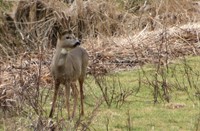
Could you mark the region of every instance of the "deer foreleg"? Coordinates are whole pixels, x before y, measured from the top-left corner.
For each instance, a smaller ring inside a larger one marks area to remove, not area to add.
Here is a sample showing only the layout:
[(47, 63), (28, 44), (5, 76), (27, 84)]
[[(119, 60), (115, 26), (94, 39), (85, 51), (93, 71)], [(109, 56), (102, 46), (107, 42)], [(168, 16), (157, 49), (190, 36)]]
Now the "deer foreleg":
[(70, 119), (70, 98), (69, 100), (70, 96), (70, 83), (67, 82), (65, 85), (65, 89), (66, 103), (66, 107), (68, 115), (68, 119)]
[(73, 109), (72, 118), (75, 116), (77, 103), (78, 95), (78, 90), (76, 84), (77, 83), (72, 83), (72, 90), (74, 98), (74, 102)]
[(53, 116), (54, 111), (55, 109), (55, 105), (57, 97), (59, 87), (60, 83), (57, 81), (55, 81), (55, 88), (54, 93), (53, 100), (50, 112), (49, 117), (52, 118)]
[(81, 115), (84, 115), (84, 108), (83, 101), (84, 97), (83, 88), (83, 79), (79, 79), (80, 90), (80, 94), (81, 106)]

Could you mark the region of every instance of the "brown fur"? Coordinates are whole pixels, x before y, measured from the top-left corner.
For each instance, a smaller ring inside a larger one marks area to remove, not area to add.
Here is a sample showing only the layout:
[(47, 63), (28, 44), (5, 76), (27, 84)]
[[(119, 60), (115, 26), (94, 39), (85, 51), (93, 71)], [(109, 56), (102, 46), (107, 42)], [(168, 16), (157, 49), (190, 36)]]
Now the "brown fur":
[[(53, 115), (55, 104), (57, 97), (58, 91), (60, 84), (66, 85), (65, 86), (66, 106), (67, 106), (68, 118), (73, 118), (75, 115), (77, 102), (78, 94), (78, 89), (76, 88), (76, 84), (75, 84), (77, 80), (79, 81), (80, 89), (81, 110), (81, 115), (85, 114), (84, 113), (83, 102), (83, 84), (85, 77), (86, 73), (86, 69), (88, 65), (88, 54), (85, 49), (82, 48), (78, 46), (76, 46), (77, 41), (73, 35), (74, 34), (67, 34), (70, 32), (66, 32), (63, 34), (58, 39), (57, 45), (56, 47), (56, 51), (52, 61), (51, 71), (55, 81), (55, 90), (54, 94), (53, 101), (49, 117), (52, 117)], [(70, 106), (69, 102), (70, 92), (70, 87), (72, 90), (74, 99), (73, 112), (71, 117), (70, 115)], [(66, 38), (71, 39), (69, 40), (65, 40)]]

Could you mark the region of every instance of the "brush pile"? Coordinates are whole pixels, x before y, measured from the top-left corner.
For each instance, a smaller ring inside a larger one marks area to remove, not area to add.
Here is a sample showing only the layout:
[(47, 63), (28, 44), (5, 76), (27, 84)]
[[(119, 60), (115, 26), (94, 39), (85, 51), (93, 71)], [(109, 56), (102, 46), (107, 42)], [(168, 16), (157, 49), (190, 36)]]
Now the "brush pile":
[[(153, 31), (155, 32), (143, 31), (139, 32), (138, 35), (133, 36), (113, 37), (105, 38), (101, 38), (101, 40), (89, 40), (85, 43), (91, 43), (87, 47), (88, 50), (92, 52), (89, 53), (94, 55), (91, 56), (91, 65), (92, 71), (99, 71), (95, 73), (99, 74), (121, 69), (124, 70), (131, 69), (138, 66), (138, 65), (142, 65), (148, 63), (158, 63), (161, 58), (161, 64), (167, 64), (173, 59), (184, 56), (191, 55), (200, 55), (200, 38), (198, 37), (200, 34), (200, 22), (192, 25), (190, 24), (178, 27), (175, 27), (161, 30)], [(96, 46), (91, 46), (94, 42)]]

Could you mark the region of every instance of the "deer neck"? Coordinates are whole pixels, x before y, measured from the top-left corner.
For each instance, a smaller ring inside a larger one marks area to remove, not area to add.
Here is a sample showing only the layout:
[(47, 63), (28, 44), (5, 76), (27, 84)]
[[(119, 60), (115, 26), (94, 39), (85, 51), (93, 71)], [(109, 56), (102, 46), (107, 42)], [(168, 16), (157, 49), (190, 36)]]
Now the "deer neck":
[(66, 60), (67, 62), (67, 57), (69, 53), (69, 49), (61, 47), (62, 46), (57, 45), (56, 50), (55, 57), (54, 55), (55, 60), (55, 64), (60, 67), (63, 66), (65, 66)]

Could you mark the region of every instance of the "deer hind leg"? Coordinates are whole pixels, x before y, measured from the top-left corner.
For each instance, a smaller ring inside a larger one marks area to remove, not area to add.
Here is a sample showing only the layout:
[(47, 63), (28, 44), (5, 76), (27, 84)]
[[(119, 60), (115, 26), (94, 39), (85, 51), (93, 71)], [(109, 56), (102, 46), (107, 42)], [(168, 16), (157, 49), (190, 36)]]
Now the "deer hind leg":
[(66, 82), (65, 87), (65, 91), (66, 103), (66, 107), (68, 115), (68, 119), (70, 119), (71, 118), (70, 113), (70, 83)]
[(74, 102), (73, 109), (72, 118), (74, 118), (76, 111), (77, 102), (78, 96), (78, 90), (75, 82), (74, 82), (72, 83), (71, 84), (72, 90), (74, 98)]
[(53, 100), (52, 104), (49, 116), (51, 119), (53, 116), (53, 114), (55, 109), (55, 105), (57, 97), (58, 91), (60, 84), (61, 83), (57, 80), (55, 80), (55, 85), (54, 89), (55, 87), (54, 92)]
[(83, 86), (84, 78), (80, 78), (79, 80), (80, 90), (80, 94), (81, 108), (81, 114), (83, 117), (84, 113), (84, 109), (83, 100), (84, 99)]

